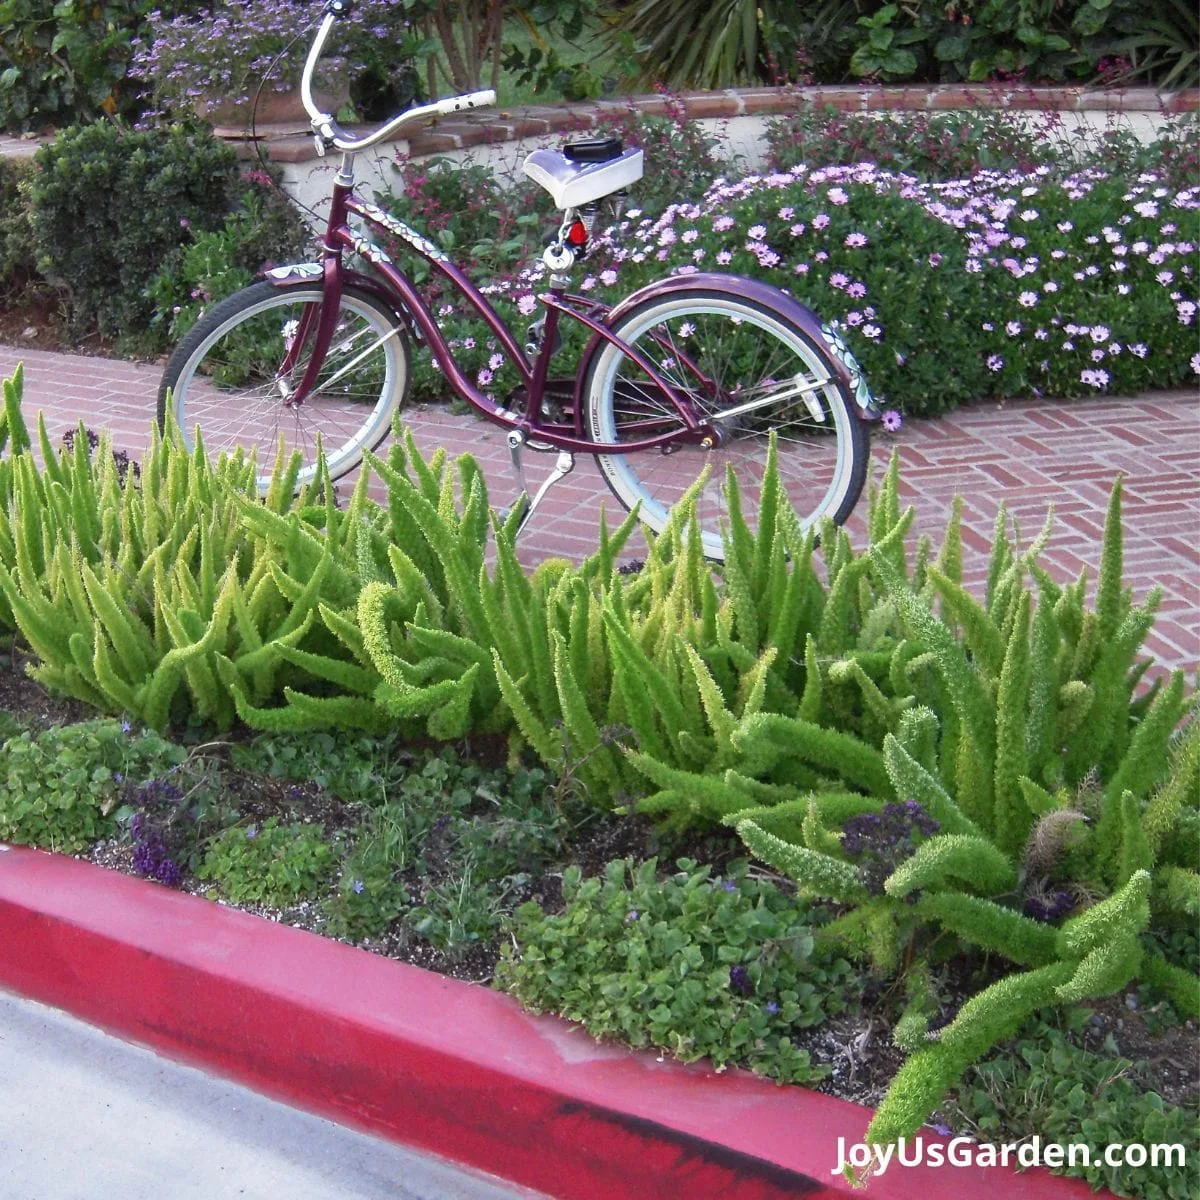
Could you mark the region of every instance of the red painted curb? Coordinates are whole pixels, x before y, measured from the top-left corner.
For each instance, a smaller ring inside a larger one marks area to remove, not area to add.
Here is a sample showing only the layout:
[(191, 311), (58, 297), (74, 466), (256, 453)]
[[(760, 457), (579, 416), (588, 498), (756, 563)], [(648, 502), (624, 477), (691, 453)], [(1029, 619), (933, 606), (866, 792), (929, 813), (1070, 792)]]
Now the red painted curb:
[(995, 1200), (1012, 1196), (1067, 1200), (1094, 1196), (1085, 1184), (1037, 1170), (1019, 1176), (1007, 1169), (895, 1167), (857, 1193), (831, 1172), (837, 1164), (838, 1138), (859, 1142), (871, 1113), (859, 1106), (799, 1088), (779, 1088), (738, 1070), (723, 1075), (600, 1044), (555, 1018), (529, 1016), (507, 997), (72, 859), (19, 848), (0, 848), (0, 986), (71, 1012), (102, 1027), (308, 1109), (568, 1200), (679, 1200), (745, 1200), (854, 1195), (891, 1200), (951, 1200), (987, 1187)]

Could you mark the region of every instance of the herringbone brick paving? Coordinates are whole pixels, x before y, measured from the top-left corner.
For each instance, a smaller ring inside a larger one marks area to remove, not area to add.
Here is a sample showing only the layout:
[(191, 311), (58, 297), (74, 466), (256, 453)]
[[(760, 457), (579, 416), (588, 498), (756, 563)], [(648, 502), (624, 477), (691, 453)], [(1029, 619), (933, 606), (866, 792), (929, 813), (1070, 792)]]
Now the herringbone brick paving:
[[(955, 493), (963, 496), (964, 582), (977, 591), (985, 581), (993, 528), (1001, 503), (1019, 527), (1023, 544), (1035, 537), (1053, 504), (1055, 528), (1042, 562), (1062, 581), (1086, 571), (1094, 582), (1100, 551), (1100, 539), (1111, 483), (1125, 474), (1125, 579), (1139, 601), (1156, 584), (1164, 590), (1159, 616), (1146, 644), (1162, 667), (1182, 667), (1194, 673), (1200, 660), (1200, 396), (1193, 390), (1128, 398), (980, 403), (936, 419), (909, 420), (894, 438), (876, 435), (873, 456), (881, 466), (895, 447), (900, 453), (904, 498), (917, 506), (917, 529), (939, 542)], [(91, 428), (111, 430), (116, 447), (139, 453), (148, 441), (160, 367), (0, 345), (0, 373), (7, 378), (21, 361), (25, 364), (25, 408), (30, 415), (42, 409), (52, 440), (82, 420)], [(598, 513), (603, 503), (613, 520), (622, 515), (590, 459), (581, 458), (575, 472), (552, 492), (555, 503), (523, 534), (521, 556), (529, 564), (552, 554), (579, 558), (595, 548)], [(495, 503), (508, 503), (515, 490), (501, 432), (478, 420), (435, 409), (410, 411), (407, 418), (422, 451), (472, 452), (481, 464)], [(533, 487), (553, 459), (530, 454), (526, 467)], [(863, 502), (847, 524), (856, 545), (864, 543)]]

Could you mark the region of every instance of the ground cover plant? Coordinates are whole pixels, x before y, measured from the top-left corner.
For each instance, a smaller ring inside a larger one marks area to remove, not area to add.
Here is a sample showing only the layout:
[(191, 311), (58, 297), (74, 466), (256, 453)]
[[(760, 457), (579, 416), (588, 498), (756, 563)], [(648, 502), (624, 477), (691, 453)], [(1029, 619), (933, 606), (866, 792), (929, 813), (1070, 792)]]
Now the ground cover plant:
[[(961, 530), (908, 546), (895, 467), (871, 494), (868, 550), (856, 552), (842, 530), (803, 531), (768, 483), (757, 535), (739, 520), (734, 480), (724, 567), (703, 562), (686, 502), (661, 536), (644, 540), (631, 516), (581, 565), (551, 560), (526, 577), (472, 459), (425, 461), (402, 439), (369, 466), (388, 488), (386, 503), (370, 500), (365, 479), (340, 501), (324, 477), (293, 497), (294, 463), (278, 462), (265, 503), (254, 498), (255, 464), (189, 453), (168, 430), (134, 473), (103, 440), (58, 452), (39, 429), (40, 467), (20, 412), (19, 380), (6, 384), (0, 476), (0, 617), (29, 643), (34, 677), (113, 716), (97, 746), (149, 746), (136, 783), (99, 753), (96, 770), (38, 784), (53, 797), (23, 808), (18, 784), (0, 796), (7, 837), (66, 845), (124, 830), (123, 851), (146, 874), (299, 916), (333, 933), (413, 947), (490, 972), (503, 928), (511, 945), (497, 976), (533, 1006), (571, 1014), (599, 1032), (808, 1079), (828, 1067), (817, 1032), (868, 1006), (890, 1032), (895, 1077), (879, 1102), (870, 1137), (885, 1143), (915, 1132), (977, 1063), (1035, 1016), (1065, 1015), (1137, 988), (1165, 1025), (1196, 1019), (1200, 725), (1182, 673), (1146, 685), (1142, 647), (1158, 598), (1135, 604), (1121, 583), (1120, 485), (1113, 490), (1093, 605), (1086, 577), (1059, 584), (1038, 563), (1050, 526), (1027, 546), (1000, 515), (984, 599), (963, 591)], [(612, 867), (602, 884), (566, 870), (584, 827), (619, 858), (621, 829), (651, 858), (647, 818), (683, 865)], [(470, 781), (439, 755), (385, 765), (397, 748), (468, 738), (514, 774)], [(249, 749), (221, 749), (229, 766), (275, 785), (213, 784), (211, 743), (241, 742), (247, 727), (264, 733)], [(588, 979), (577, 968), (619, 921), (631, 957)], [(44, 762), (56, 734), (17, 736), (15, 762)], [(183, 764), (152, 737), (166, 731), (199, 747)], [(772, 869), (733, 866), (747, 852)]]
[[(1194, 1134), (1194, 1119), (1186, 1109), (1165, 1103), (1148, 1078), (1145, 1065), (1117, 1053), (1110, 1035), (1101, 1053), (1081, 1047), (1071, 1031), (1043, 1025), (1018, 1048), (1010, 1048), (974, 1068), (944, 1117), (958, 1128), (969, 1128), (984, 1140), (1003, 1129), (1007, 1134), (1038, 1135), (1046, 1141), (1068, 1142), (1080, 1130), (1095, 1144), (1187, 1145)], [(1095, 1187), (1104, 1186), (1119, 1195), (1134, 1194), (1147, 1200), (1184, 1200), (1194, 1191), (1194, 1173), (1181, 1164), (1146, 1178), (1146, 1173), (1127, 1167), (1104, 1168), (1095, 1163), (1081, 1174)]]
[(815, 1064), (792, 1036), (846, 1009), (858, 989), (848, 961), (813, 935), (824, 918), (769, 881), (748, 877), (745, 863), (735, 862), (725, 878), (713, 877), (710, 868), (683, 857), (665, 878), (654, 858), (634, 866), (630, 860), (614, 860), (601, 875), (585, 880), (576, 866), (563, 874), (564, 913), (549, 917), (536, 901), (517, 908), (512, 920), (513, 941), (503, 947), (496, 982), (535, 1011), (550, 1011), (582, 1023), (595, 1037), (618, 1037), (633, 1045), (663, 1047), (685, 1062), (707, 1057), (719, 1070), (736, 1063), (783, 1082), (814, 1083), (828, 1075), (828, 1066)]

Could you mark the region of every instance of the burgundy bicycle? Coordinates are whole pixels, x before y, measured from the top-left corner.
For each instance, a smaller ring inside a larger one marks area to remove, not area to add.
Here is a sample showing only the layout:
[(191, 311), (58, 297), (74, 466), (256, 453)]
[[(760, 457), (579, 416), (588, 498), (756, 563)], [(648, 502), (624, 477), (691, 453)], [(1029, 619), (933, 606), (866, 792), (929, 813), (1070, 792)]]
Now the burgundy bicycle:
[[(770, 433), (775, 433), (780, 483), (805, 528), (823, 518), (844, 521), (862, 492), (869, 454), (868, 426), (877, 410), (857, 364), (839, 337), (787, 293), (752, 279), (714, 272), (670, 276), (641, 289), (611, 307), (570, 291), (571, 270), (585, 251), (603, 207), (620, 202), (643, 172), (642, 152), (609, 137), (583, 139), (529, 154), (522, 169), (551, 194), (562, 221), (543, 255), (546, 272), (541, 313), (520, 338), (442, 248), (354, 192), (355, 155), (434, 115), (494, 104), (494, 91), (477, 92), (410, 109), (364, 137), (348, 133), (312, 101), (312, 76), (335, 21), (349, 9), (345, 0), (327, 0), (303, 73), (302, 92), (321, 149), (341, 154), (319, 261), (267, 269), (259, 281), (215, 305), (184, 338), (167, 365), (158, 398), (159, 422), (170, 412), (189, 444), (198, 428), (208, 452), (254, 448), (260, 465), (272, 462), (279, 444), (304, 456), (300, 482), (313, 477), (319, 436), (331, 478), (351, 472), (385, 438), (410, 386), (410, 347), (417, 342), (431, 352), (451, 392), (506, 431), (527, 522), (551, 486), (572, 469), (576, 454), (591, 454), (618, 501), (656, 531), (706, 466), (713, 466), (696, 507), (706, 556), (721, 560), (724, 468), (733, 467), (745, 517), (755, 526)], [(517, 385), (498, 398), (458, 361), (427, 301), (383, 249), (351, 224), (352, 219), (404, 243), (429, 263), (470, 306), (517, 376)], [(572, 376), (553, 375), (552, 366), (567, 320), (583, 327), (583, 347)], [(532, 498), (524, 484), (524, 450), (558, 454), (552, 471)]]

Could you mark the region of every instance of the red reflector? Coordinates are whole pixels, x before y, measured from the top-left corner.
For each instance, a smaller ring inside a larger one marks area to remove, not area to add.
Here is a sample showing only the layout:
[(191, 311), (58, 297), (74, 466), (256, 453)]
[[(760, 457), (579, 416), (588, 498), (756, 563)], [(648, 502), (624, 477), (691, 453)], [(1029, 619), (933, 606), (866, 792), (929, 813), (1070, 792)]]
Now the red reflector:
[(588, 233), (582, 221), (576, 220), (573, 224), (568, 232), (567, 238), (570, 243), (577, 246), (583, 245), (587, 241)]

